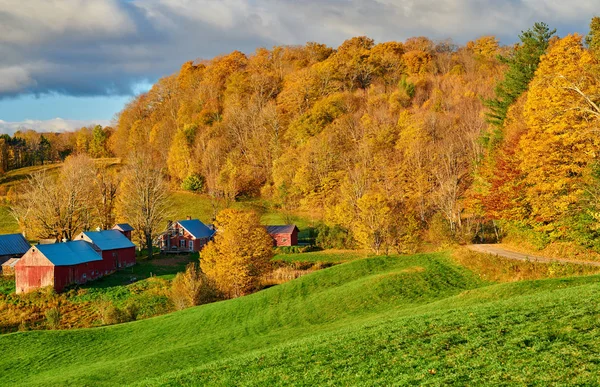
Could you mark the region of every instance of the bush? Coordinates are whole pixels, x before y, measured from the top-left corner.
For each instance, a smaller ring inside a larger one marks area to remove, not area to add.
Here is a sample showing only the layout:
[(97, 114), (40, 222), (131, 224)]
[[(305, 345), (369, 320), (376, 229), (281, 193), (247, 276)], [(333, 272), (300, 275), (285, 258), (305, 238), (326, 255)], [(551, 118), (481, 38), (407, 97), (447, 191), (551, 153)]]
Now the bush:
[(317, 232), (316, 245), (324, 249), (350, 249), (354, 247), (354, 244), (352, 236), (348, 230), (338, 225), (332, 226), (322, 224), (317, 227)]
[(203, 191), (205, 183), (205, 180), (203, 176), (194, 174), (185, 178), (181, 185), (182, 189), (189, 191), (195, 192), (199, 192)]
[(211, 302), (218, 298), (214, 287), (196, 263), (191, 263), (186, 266), (186, 271), (182, 273), (178, 273), (172, 283), (170, 297), (176, 309), (179, 310)]
[(139, 305), (134, 301), (130, 301), (125, 307), (123, 311), (124, 316), (127, 320), (128, 321), (136, 321), (139, 313)]
[(125, 318), (123, 311), (118, 308), (111, 302), (106, 302), (99, 305), (99, 311), (104, 325), (110, 325), (119, 323), (124, 322)]
[(46, 322), (47, 326), (52, 329), (56, 329), (60, 326), (61, 316), (60, 310), (59, 307), (54, 307), (50, 309), (49, 309), (45, 312)]

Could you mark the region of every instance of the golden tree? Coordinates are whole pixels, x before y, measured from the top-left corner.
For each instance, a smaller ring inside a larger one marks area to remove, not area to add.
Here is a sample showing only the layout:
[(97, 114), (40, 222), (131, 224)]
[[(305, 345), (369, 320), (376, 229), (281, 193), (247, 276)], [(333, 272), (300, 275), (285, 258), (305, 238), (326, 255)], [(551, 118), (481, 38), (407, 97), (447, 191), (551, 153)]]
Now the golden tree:
[(220, 212), (216, 219), (217, 233), (213, 241), (208, 244), (202, 252), (201, 259), (201, 267), (209, 279), (213, 280), (219, 290), (229, 297), (238, 297), (246, 294), (255, 289), (261, 276), (271, 270), (271, 259), (273, 255), (273, 243), (271, 238), (267, 233), (264, 227), (260, 225), (258, 216), (255, 212), (227, 209)]
[(583, 185), (590, 163), (594, 162), (599, 144), (590, 115), (582, 106), (580, 94), (573, 91), (575, 85), (585, 95), (597, 94), (598, 87), (594, 78), (584, 76), (585, 70), (595, 64), (595, 58), (582, 46), (580, 35), (571, 35), (562, 39), (551, 47), (547, 55), (543, 57), (535, 77), (531, 84), (524, 112), (529, 129), (520, 142), (520, 167), (525, 175), (524, 182), (526, 186), (525, 196), (531, 211), (531, 218), (534, 223), (542, 226), (547, 231), (553, 231), (556, 221), (568, 214), (583, 193)]

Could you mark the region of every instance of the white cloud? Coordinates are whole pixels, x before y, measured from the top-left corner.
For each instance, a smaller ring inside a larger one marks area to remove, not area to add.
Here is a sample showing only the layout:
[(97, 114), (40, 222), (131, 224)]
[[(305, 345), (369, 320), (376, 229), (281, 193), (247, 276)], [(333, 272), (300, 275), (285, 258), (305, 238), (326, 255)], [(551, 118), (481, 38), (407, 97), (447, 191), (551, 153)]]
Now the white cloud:
[(22, 91), (31, 86), (35, 84), (35, 80), (32, 79), (28, 71), (21, 67), (13, 66), (12, 67), (0, 68), (0, 94), (5, 93), (12, 93)]
[(116, 36), (134, 31), (134, 24), (122, 7), (122, 3), (115, 0), (103, 0), (99, 1), (79, 0), (0, 0), (0, 42), (22, 44), (48, 42), (60, 35), (66, 35), (65, 38), (75, 40), (95, 36)]
[(76, 130), (84, 126), (97, 125), (107, 126), (110, 124), (108, 120), (71, 120), (58, 118), (47, 120), (26, 120), (19, 122), (7, 122), (0, 119), (0, 133), (13, 135), (17, 131), (21, 130), (22, 131), (30, 129), (40, 132), (63, 132)]

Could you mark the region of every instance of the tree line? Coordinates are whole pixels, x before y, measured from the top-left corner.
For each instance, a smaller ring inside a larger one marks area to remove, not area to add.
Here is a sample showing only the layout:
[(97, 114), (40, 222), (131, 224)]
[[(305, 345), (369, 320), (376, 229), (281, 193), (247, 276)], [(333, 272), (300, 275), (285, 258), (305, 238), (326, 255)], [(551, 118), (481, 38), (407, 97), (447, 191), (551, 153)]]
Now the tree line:
[(104, 127), (97, 125), (93, 127), (83, 127), (75, 131), (55, 133), (51, 132), (37, 132), (33, 130), (21, 130), (16, 132), (11, 136), (7, 134), (0, 135), (0, 174), (19, 168), (57, 162), (63, 162), (70, 154), (86, 154), (94, 158), (110, 157), (114, 156), (110, 140), (114, 130), (110, 127)]

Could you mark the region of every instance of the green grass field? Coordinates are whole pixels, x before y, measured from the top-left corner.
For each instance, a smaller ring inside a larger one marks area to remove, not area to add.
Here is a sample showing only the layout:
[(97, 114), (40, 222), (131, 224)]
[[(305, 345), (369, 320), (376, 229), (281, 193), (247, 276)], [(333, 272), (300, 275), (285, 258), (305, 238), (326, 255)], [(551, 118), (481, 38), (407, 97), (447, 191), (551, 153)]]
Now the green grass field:
[(340, 263), (347, 262), (368, 257), (371, 254), (365, 251), (349, 250), (322, 250), (324, 251), (306, 252), (307, 253), (289, 254), (281, 253), (276, 255), (272, 260), (288, 262), (308, 262), (315, 263), (319, 262), (324, 263)]
[(498, 284), (481, 281), (477, 275), (458, 265), (444, 253), (423, 255), (359, 259), (310, 274), (293, 281), (242, 298), (210, 304), (142, 321), (100, 328), (66, 331), (35, 331), (0, 336), (0, 385), (265, 385), (412, 385), (420, 383), (436, 385), (537, 384), (600, 384), (600, 307), (595, 301), (600, 294), (599, 276), (589, 276)]

